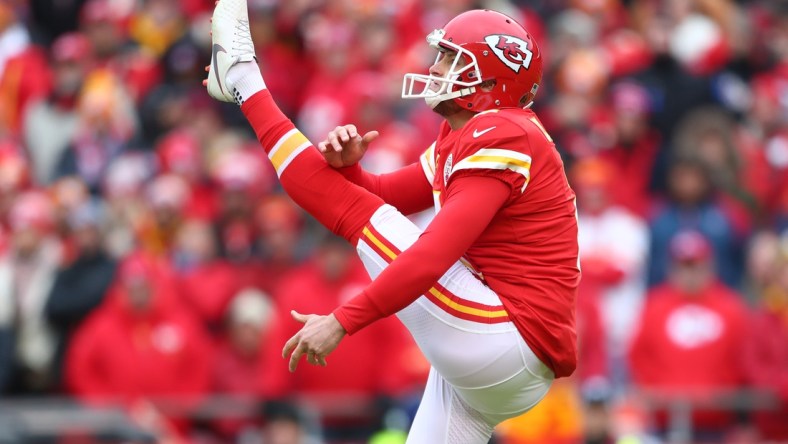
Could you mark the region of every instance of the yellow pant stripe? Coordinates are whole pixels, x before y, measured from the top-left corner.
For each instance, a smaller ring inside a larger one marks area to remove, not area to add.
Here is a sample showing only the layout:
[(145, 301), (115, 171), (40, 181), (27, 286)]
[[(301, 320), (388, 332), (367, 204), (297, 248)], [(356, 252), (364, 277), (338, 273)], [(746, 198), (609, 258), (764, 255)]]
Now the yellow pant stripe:
[[(462, 313), (488, 318), (506, 317), (509, 314), (504, 310), (490, 311), (467, 306), (463, 305), (448, 297), (436, 288), (432, 287), (427, 291), (447, 306)], [(365, 227), (362, 232), (365, 237), (392, 260), (396, 258), (397, 254), (380, 241), (369, 229)]]

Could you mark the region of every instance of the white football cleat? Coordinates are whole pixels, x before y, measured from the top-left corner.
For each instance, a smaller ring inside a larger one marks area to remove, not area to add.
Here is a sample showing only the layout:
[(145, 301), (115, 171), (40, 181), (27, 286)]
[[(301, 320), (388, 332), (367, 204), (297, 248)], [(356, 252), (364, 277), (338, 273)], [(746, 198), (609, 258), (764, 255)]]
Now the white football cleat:
[(207, 89), (210, 96), (220, 101), (241, 103), (235, 91), (231, 91), (226, 82), (227, 73), (230, 67), (240, 62), (247, 62), (256, 61), (255, 52), (249, 28), (248, 12), (246, 0), (219, 0), (213, 12), (211, 28), (212, 32), (212, 50), (211, 63), (207, 83)]

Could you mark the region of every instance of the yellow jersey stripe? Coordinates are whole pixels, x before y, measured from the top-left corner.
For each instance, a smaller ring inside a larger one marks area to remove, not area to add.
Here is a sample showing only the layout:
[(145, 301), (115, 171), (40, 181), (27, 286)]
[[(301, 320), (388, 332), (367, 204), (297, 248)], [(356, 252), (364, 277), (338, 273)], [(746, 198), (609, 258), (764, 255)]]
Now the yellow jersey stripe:
[(296, 131), (289, 136), (277, 143), (278, 147), (271, 151), (269, 157), (275, 169), (280, 173), (280, 168), (290, 155), (305, 143), (309, 143), (308, 139), (300, 132)]

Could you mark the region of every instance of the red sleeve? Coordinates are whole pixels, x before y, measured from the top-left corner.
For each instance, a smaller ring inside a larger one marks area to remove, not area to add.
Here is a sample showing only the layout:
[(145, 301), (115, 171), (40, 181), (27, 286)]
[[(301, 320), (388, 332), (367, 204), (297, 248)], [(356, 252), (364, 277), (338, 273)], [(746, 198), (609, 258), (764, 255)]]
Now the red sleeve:
[(400, 212), (406, 215), (422, 211), (433, 205), (432, 188), (423, 171), (420, 163), (416, 162), (391, 173), (376, 175), (363, 170), (358, 163), (352, 166), (337, 170), (350, 181), (378, 196), (386, 203), (393, 206)]
[(427, 291), (467, 250), (478, 237), (510, 196), (510, 187), (498, 179), (480, 176), (465, 176), (454, 181), (444, 205), (433, 221), (415, 243), (401, 254), (360, 294), (335, 310), (334, 315), (347, 332), (352, 334), (375, 321), (401, 310)]

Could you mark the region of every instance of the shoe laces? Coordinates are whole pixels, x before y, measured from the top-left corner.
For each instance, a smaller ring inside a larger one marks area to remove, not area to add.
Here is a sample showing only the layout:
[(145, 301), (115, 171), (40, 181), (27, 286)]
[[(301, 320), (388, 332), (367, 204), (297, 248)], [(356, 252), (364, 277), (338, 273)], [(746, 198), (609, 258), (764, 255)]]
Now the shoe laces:
[(238, 20), (235, 27), (236, 32), (234, 33), (235, 37), (235, 43), (234, 48), (235, 52), (235, 56), (242, 56), (248, 54), (254, 55), (254, 47), (250, 31), (248, 20)]

